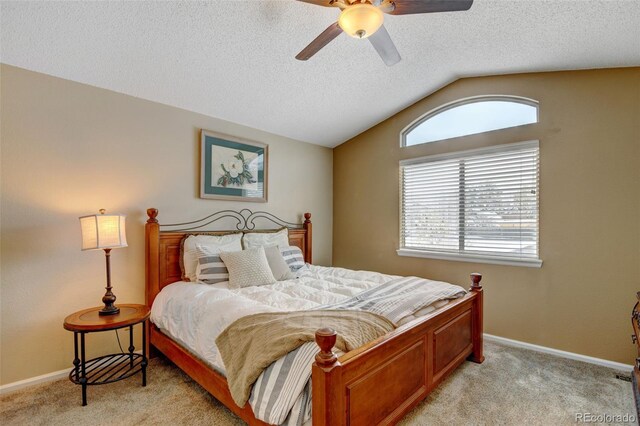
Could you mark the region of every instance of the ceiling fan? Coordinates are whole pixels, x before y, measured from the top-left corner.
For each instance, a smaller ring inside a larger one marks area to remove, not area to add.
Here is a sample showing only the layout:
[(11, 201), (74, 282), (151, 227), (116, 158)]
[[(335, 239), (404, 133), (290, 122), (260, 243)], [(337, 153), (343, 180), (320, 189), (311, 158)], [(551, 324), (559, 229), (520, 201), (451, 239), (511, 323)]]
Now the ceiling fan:
[(401, 57), (383, 24), (385, 13), (392, 15), (400, 15), (457, 11), (465, 11), (471, 7), (473, 0), (297, 0), (303, 2), (326, 7), (339, 7), (341, 11), (338, 21), (327, 28), (295, 57), (299, 60), (306, 61), (344, 31), (352, 37), (362, 39), (367, 37), (387, 66), (391, 66), (399, 62)]

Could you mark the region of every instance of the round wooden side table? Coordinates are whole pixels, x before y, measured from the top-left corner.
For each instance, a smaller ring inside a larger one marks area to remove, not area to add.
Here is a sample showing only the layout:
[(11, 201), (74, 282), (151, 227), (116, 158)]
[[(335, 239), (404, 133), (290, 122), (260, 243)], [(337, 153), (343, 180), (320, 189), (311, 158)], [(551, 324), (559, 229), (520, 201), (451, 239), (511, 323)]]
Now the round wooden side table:
[[(148, 362), (146, 350), (146, 323), (150, 314), (150, 310), (146, 305), (132, 304), (118, 304), (120, 313), (112, 315), (99, 315), (102, 306), (79, 311), (68, 316), (64, 321), (64, 329), (74, 332), (74, 366), (69, 375), (71, 382), (82, 385), (82, 405), (87, 406), (86, 390), (88, 385), (98, 385), (112, 383), (132, 376), (138, 373), (142, 372), (142, 386), (146, 386), (146, 369)], [(129, 343), (128, 352), (105, 355), (89, 360), (85, 359), (85, 334), (120, 329), (129, 326)], [(142, 354), (134, 353), (135, 349), (133, 342), (133, 329), (135, 324), (142, 324)], [(78, 340), (80, 340), (80, 352), (79, 349)]]

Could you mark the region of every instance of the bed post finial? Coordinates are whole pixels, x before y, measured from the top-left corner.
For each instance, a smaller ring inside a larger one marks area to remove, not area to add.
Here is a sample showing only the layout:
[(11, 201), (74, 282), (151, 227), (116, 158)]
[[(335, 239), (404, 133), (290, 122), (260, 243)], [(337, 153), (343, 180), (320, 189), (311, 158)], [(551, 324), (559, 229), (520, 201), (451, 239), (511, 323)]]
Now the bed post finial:
[(470, 275), (472, 282), (471, 291), (478, 291), (482, 289), (482, 287), (480, 284), (480, 282), (482, 278), (482, 274), (478, 273), (473, 273)]
[(336, 342), (337, 334), (333, 329), (327, 328), (323, 328), (316, 331), (315, 336), (315, 340), (320, 348), (320, 352), (315, 357), (317, 365), (323, 369), (330, 368), (337, 362), (337, 357), (332, 349)]
[(158, 221), (156, 218), (158, 214), (158, 210), (155, 208), (148, 208), (147, 210), (147, 214), (149, 218), (147, 221), (147, 223), (158, 223)]
[(304, 251), (303, 249), (305, 263), (312, 263), (312, 232), (311, 213), (307, 212), (303, 214), (305, 219), (302, 226), (306, 230), (306, 234), (304, 240)]

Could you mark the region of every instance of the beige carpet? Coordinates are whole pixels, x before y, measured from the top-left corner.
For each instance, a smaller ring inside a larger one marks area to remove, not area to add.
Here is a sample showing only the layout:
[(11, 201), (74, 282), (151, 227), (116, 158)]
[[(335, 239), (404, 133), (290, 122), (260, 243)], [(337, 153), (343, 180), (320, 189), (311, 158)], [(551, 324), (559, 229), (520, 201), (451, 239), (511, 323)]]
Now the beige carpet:
[[(403, 420), (401, 425), (454, 424), (537, 424), (542, 425), (575, 424), (575, 413), (607, 414), (614, 415), (635, 414), (631, 383), (616, 379), (614, 370), (487, 342), (485, 363), (478, 365), (466, 362), (445, 382)], [(241, 421), (168, 361), (156, 357), (150, 364), (147, 388), (140, 387), (140, 376), (113, 384), (88, 388), (88, 406), (81, 407), (80, 388), (64, 379), (0, 396), (0, 424), (5, 425), (171, 425), (179, 424), (200, 425), (243, 425)]]

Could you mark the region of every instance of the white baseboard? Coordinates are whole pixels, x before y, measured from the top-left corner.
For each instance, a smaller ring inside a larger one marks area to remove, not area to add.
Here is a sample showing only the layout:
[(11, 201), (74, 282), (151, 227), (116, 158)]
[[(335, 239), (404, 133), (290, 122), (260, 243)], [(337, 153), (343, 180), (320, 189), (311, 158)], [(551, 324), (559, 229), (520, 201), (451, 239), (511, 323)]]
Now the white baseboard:
[(27, 379), (7, 384), (0, 386), (0, 394), (4, 394), (16, 391), (23, 388), (34, 385), (38, 384), (52, 381), (60, 379), (65, 377), (69, 375), (71, 368), (66, 368), (68, 369), (61, 370)]
[(510, 346), (527, 349), (560, 357), (584, 362), (627, 372), (631, 372), (633, 369), (633, 365), (626, 364), (593, 357), (560, 350), (519, 341), (488, 334), (484, 334), (485, 341), (501, 343)]
[[(6, 384), (0, 386), (0, 395), (9, 393), (31, 386), (42, 383), (54, 381), (68, 376), (72, 368), (73, 367), (69, 367), (69, 368), (26, 379)], [(133, 353), (142, 354), (142, 350), (137, 350)]]

